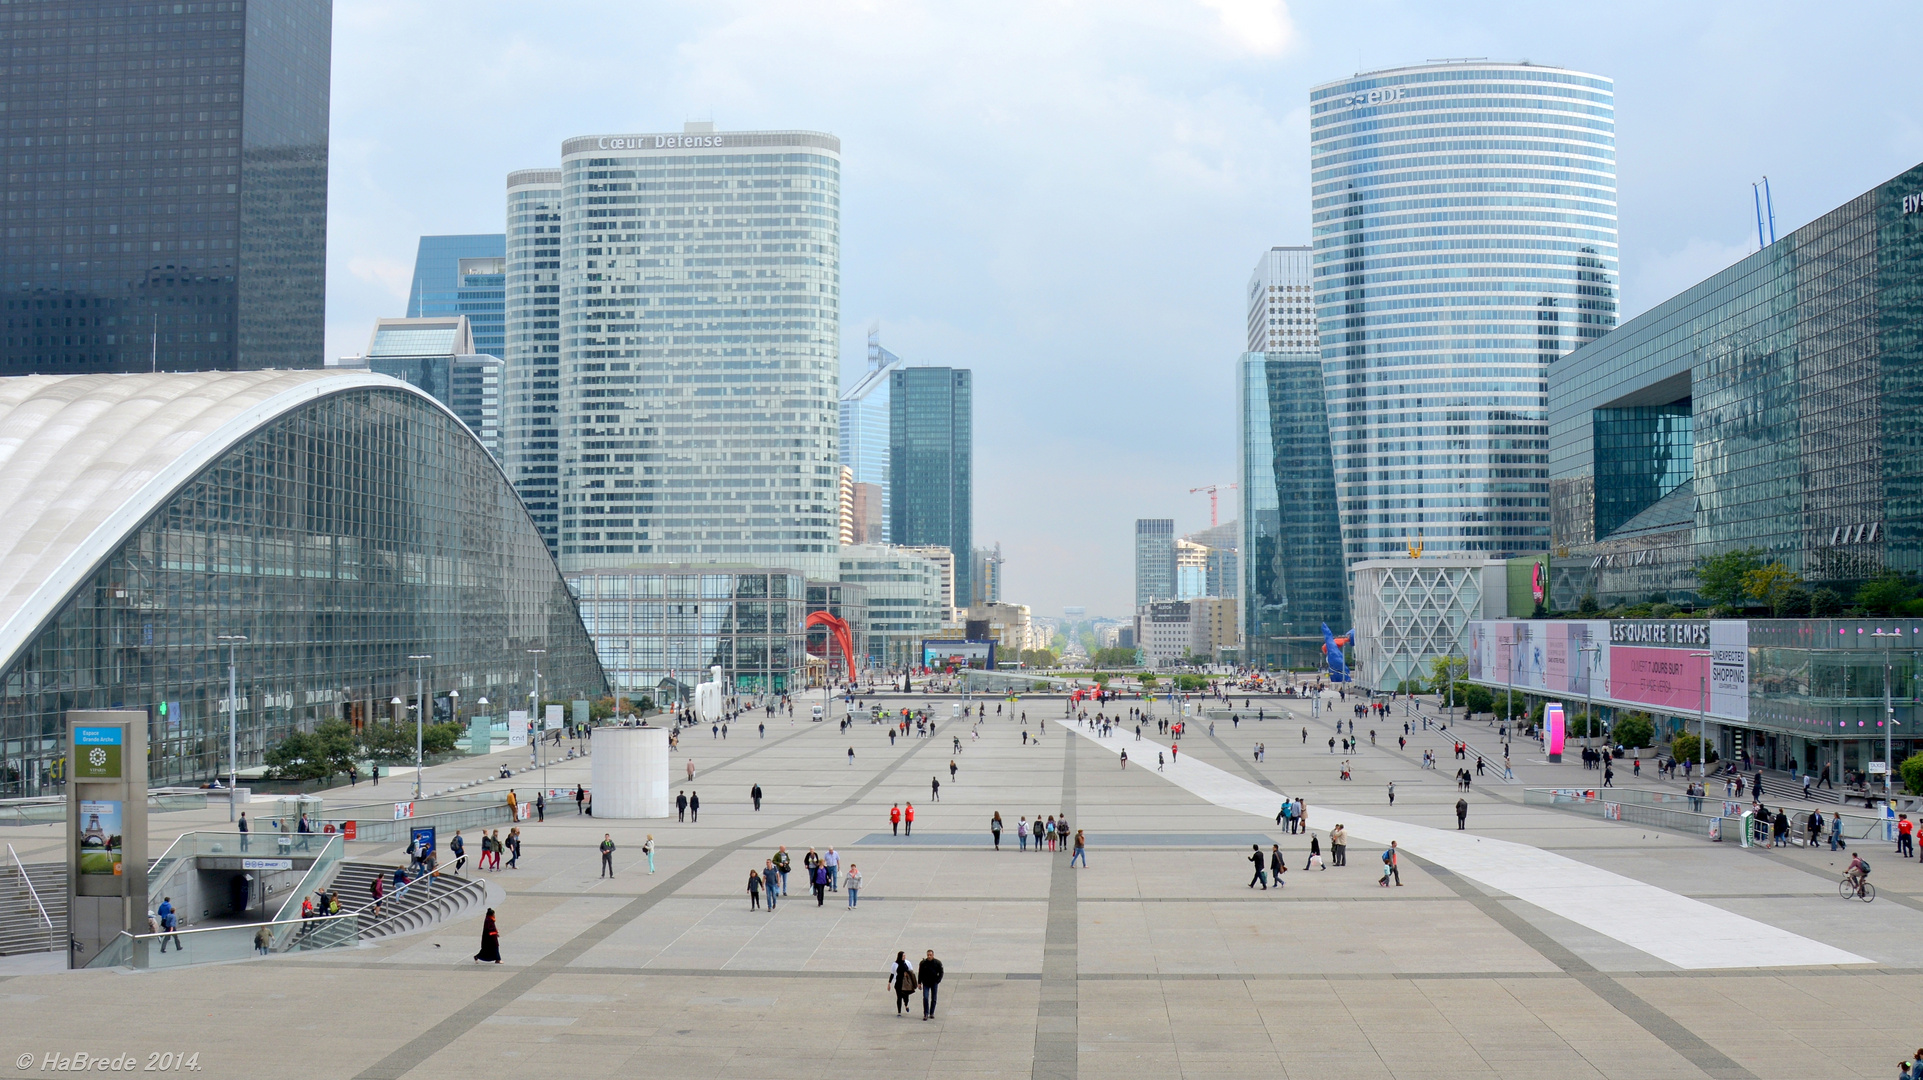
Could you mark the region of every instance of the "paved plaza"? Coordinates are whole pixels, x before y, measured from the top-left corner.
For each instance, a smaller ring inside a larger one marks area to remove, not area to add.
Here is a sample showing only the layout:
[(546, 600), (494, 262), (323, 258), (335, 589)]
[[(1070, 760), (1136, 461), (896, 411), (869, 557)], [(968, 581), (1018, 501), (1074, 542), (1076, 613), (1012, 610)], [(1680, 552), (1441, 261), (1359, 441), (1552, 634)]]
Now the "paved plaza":
[[(1922, 1043), (1923, 871), (1871, 844), (1881, 898), (1870, 906), (1837, 898), (1843, 859), (1825, 850), (1748, 850), (1523, 804), (1523, 786), (1600, 782), (1573, 762), (1551, 767), (1518, 743), (1516, 782), (1484, 776), (1469, 795), (1468, 830), (1457, 833), (1448, 738), (1419, 728), (1400, 751), (1401, 715), (1362, 722), (1362, 746), (1347, 756), (1327, 749), (1345, 705), (1311, 719), (1304, 703), (1260, 699), (1261, 722), (1235, 698), (1240, 725), (1195, 723), (1173, 765), (1155, 765), (1168, 740), (1127, 731), (1105, 742), (1065, 724), (1061, 698), (1027, 698), (974, 725), (949, 718), (950, 701), (915, 698), (942, 716), (934, 737), (890, 740), (881, 725), (820, 723), (752, 715), (721, 739), (690, 728), (674, 758), (673, 788), (701, 794), (700, 821), (603, 821), (554, 806), (544, 824), (528, 824), (521, 868), (481, 875), (498, 887), (504, 966), (476, 966), (479, 917), (354, 949), (166, 971), (13, 974), (0, 981), (0, 1061), (48, 1053), (197, 1052), (202, 1075), (221, 1077), (730, 1077), (1242, 1077), (1787, 1078), (1894, 1075), (1897, 1058)], [(898, 1015), (884, 976), (898, 949), (915, 959), (931, 948), (947, 968), (934, 1021)], [(1303, 797), (1324, 852), (1336, 822), (1352, 832), (1348, 867), (1306, 869), (1309, 834), (1287, 835), (1272, 820), (1281, 794)], [(1088, 868), (1069, 868), (1068, 854), (1017, 850), (1015, 822), (1055, 814), (1088, 833)], [(801, 856), (831, 847), (865, 879), (858, 908), (833, 892), (819, 908), (802, 883)], [(792, 892), (773, 913), (749, 910), (745, 881), (780, 844), (795, 858)], [(1281, 889), (1250, 889), (1250, 843), (1280, 843), (1290, 869)], [(57, 831), (5, 829), (23, 860), (57, 858)], [(153, 817), (157, 837), (226, 820), (213, 810)], [(1380, 851), (1392, 838), (1408, 849), (1399, 887), (1379, 887)], [(498, 766), (498, 755), (430, 771), (429, 788)], [(588, 781), (585, 760), (550, 767), (551, 787)], [(891, 835), (888, 809), (914, 803), (913, 835)], [(602, 834), (617, 842), (615, 878), (597, 877)], [(1495, 752), (1489, 728), (1466, 725), (1471, 743)], [(994, 811), (1008, 824), (999, 853), (989, 846)], [(650, 833), (659, 847), (651, 876), (641, 847)], [(1425, 748), (1442, 757), (1438, 771), (1418, 767)], [(539, 777), (498, 782), (531, 793)], [(353, 858), (395, 855), (356, 845)]]

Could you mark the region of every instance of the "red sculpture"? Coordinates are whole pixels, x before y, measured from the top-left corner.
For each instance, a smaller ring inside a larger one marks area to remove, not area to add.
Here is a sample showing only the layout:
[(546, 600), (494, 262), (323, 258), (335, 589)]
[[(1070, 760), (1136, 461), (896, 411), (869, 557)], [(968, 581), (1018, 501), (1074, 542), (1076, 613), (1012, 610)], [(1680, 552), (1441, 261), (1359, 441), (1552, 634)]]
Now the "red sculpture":
[[(849, 627), (846, 621), (826, 611), (817, 611), (808, 615), (805, 622), (806, 627), (821, 625), (827, 627), (834, 642), (840, 645), (849, 680), (854, 682), (852, 646), (852, 640)], [(833, 666), (830, 658), (830, 671)]]

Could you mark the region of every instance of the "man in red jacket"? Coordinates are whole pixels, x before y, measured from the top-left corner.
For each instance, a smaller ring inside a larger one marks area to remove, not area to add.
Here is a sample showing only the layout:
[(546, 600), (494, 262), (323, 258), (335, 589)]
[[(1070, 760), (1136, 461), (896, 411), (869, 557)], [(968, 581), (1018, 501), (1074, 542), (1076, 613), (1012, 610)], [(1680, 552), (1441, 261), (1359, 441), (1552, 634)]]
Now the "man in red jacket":
[(899, 804), (895, 804), (891, 809), (889, 815), (892, 834), (899, 835), (902, 815)]
[(915, 812), (912, 802), (907, 804), (904, 815), (906, 827), (905, 835), (912, 835), (912, 825), (915, 818)]

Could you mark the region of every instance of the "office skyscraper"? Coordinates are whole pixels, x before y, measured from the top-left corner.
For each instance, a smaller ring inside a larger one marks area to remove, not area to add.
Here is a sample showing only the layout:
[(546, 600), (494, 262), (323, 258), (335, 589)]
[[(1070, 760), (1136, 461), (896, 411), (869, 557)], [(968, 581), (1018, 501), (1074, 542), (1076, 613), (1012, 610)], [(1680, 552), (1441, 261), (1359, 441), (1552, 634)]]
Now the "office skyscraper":
[(561, 195), (560, 169), (530, 169), (511, 172), (507, 178), (507, 220), (504, 312), (505, 386), (503, 393), (505, 460), (511, 480), (552, 554), (559, 554), (559, 451)]
[(852, 470), (856, 511), (854, 532), (858, 543), (888, 543), (890, 442), (890, 374), (900, 359), (880, 345), (878, 327), (869, 333), (866, 372), (840, 399), (839, 446), (840, 462)]
[(1302, 352), (1315, 350), (1319, 344), (1313, 297), (1312, 248), (1305, 246), (1275, 246), (1263, 254), (1250, 278), (1247, 300), (1248, 352)]
[(1312, 248), (1276, 246), (1263, 254), (1246, 287), (1251, 350), (1239, 360), (1240, 483), (1243, 500), (1239, 552), (1241, 630), (1247, 659), (1255, 664), (1303, 667), (1319, 663), (1322, 623), (1344, 630), (1348, 617), (1347, 585), (1338, 517), (1324, 373), (1313, 306)]
[(1315, 290), (1345, 559), (1395, 557), (1420, 536), (1427, 552), (1503, 558), (1547, 549), (1550, 525), (1546, 390), (1549, 366), (1570, 350), (1607, 332), (1617, 318), (1617, 245), (1613, 83), (1607, 78), (1527, 63), (1440, 62), (1357, 75), (1310, 91)]
[(0, 374), (307, 368), (322, 366), (331, 22), (331, 0), (250, 0), (246, 3), (112, 6), (85, 0), (43, 0), (10, 6), (0, 26), (0, 97), (9, 134), (6, 156), (6, 233), (0, 253), (0, 305), (7, 323), (0, 344)]
[(972, 372), (944, 367), (895, 368), (890, 375), (890, 479), (891, 537), (894, 544), (946, 546), (954, 556), (954, 602), (965, 605), (972, 595)]
[(1177, 590), (1177, 571), (1174, 524), (1172, 519), (1138, 519), (1135, 524), (1135, 601), (1137, 608), (1154, 601), (1175, 599)]
[(466, 316), (469, 321), (474, 349), (478, 353), (504, 358), (505, 234), (476, 234), (426, 236), (420, 237), (406, 314), (409, 318)]
[(468, 319), (458, 315), (422, 318), (378, 318), (364, 355), (330, 362), (329, 367), (359, 367), (405, 381), (425, 391), (453, 411), (464, 422), (497, 461), (502, 460), (501, 431), (501, 399), (504, 362), (497, 356), (477, 353)]
[(722, 562), (785, 567), (829, 579), (838, 569), (839, 139), (807, 131), (717, 132), (711, 123), (689, 123), (683, 133), (585, 136), (563, 142), (560, 181), (560, 560), (565, 571), (648, 563)]

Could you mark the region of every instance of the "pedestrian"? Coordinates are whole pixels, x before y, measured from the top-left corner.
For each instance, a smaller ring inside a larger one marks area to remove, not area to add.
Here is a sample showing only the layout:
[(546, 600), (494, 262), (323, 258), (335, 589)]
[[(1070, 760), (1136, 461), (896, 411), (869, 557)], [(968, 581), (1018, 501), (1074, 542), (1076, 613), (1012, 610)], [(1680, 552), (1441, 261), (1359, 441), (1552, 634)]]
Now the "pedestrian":
[(249, 840), (250, 826), (245, 812), (241, 812), (238, 821), (238, 831), (240, 835), (240, 849), (243, 853), (249, 851)]
[(648, 864), (648, 872), (651, 876), (656, 873), (655, 856), (655, 842), (652, 834), (647, 834), (642, 849)]
[(824, 905), (827, 882), (827, 871), (826, 866), (818, 862), (810, 873), (812, 891), (817, 899), (817, 906), (820, 907)]
[(830, 846), (823, 858), (822, 863), (827, 872), (827, 888), (831, 891), (838, 891), (838, 876), (839, 856), (836, 850)]
[(762, 880), (759, 873), (751, 869), (747, 884), (747, 888), (752, 912), (760, 909), (760, 897), (762, 886)]
[(678, 821), (685, 823), (688, 801), (686, 791), (682, 790), (678, 794), (676, 801), (676, 805), (678, 817)]
[(905, 961), (905, 951), (899, 951), (888, 976), (888, 985), (896, 992), (898, 1017), (906, 1013), (911, 999), (916, 987), (917, 976), (915, 970)]
[(1315, 833), (1311, 832), (1309, 856), (1306, 864), (1308, 868), (1317, 869), (1326, 871), (1327, 867), (1322, 857), (1319, 838)]
[(905, 826), (905, 831), (904, 835), (912, 835), (912, 827), (915, 817), (915, 810), (911, 802), (907, 804), (903, 814), (903, 818)]
[(698, 791), (690, 794), (689, 805), (690, 821), (698, 823), (699, 800)]
[(774, 865), (779, 874), (781, 895), (788, 895), (788, 877), (792, 867), (792, 860), (784, 845), (779, 845), (774, 857)]
[(845, 879), (848, 897), (848, 906), (851, 910), (857, 906), (858, 894), (863, 882), (862, 876), (857, 865), (851, 864), (850, 872)]
[(1401, 886), (1399, 874), (1399, 847), (1397, 841), (1392, 841), (1390, 847), (1383, 852), (1383, 859), (1388, 868), (1388, 875), (1393, 877), (1397, 888)]
[(1248, 887), (1253, 888), (1260, 884), (1263, 891), (1267, 891), (1268, 886), (1266, 873), (1267, 867), (1267, 862), (1259, 848), (1259, 844), (1252, 844), (1253, 851), (1249, 859), (1254, 868), (1254, 874)]
[(994, 850), (999, 851), (999, 843), (1001, 834), (1003, 830), (1003, 823), (1000, 813), (996, 810), (991, 819), (990, 828), (992, 841)]
[(510, 853), (508, 864), (509, 868), (518, 868), (518, 860), (520, 856), (522, 843), (519, 827), (512, 827), (506, 842), (507, 849)]
[(270, 951), (272, 938), (270, 928), (267, 924), (263, 924), (258, 928), (254, 938), (255, 951), (259, 955), (268, 955)]
[(1462, 831), (1466, 829), (1466, 819), (1468, 812), (1468, 805), (1465, 799), (1459, 798), (1456, 807), (1456, 815), (1458, 823), (1458, 831)]
[(499, 942), (499, 934), (495, 910), (489, 907), (485, 916), (480, 949), (473, 959), (477, 962), (502, 963)]
[(762, 872), (763, 883), (768, 912), (772, 914), (776, 908), (780, 889), (780, 879), (779, 872), (773, 860), (764, 860), (764, 868)]
[(584, 813), (584, 801), (586, 797), (586, 792), (584, 786), (578, 784), (574, 795), (577, 806), (577, 815)]
[(935, 956), (931, 948), (917, 967), (917, 981), (922, 991), (923, 1017), (924, 1021), (932, 1018), (937, 1006), (938, 987), (943, 977), (943, 965)]
[(761, 802), (763, 797), (763, 793), (760, 786), (757, 782), (751, 789), (751, 798), (753, 805), (753, 810), (758, 811), (761, 807)]
[(1284, 884), (1283, 876), (1286, 872), (1287, 868), (1278, 844), (1272, 844), (1272, 850), (1270, 854), (1269, 865), (1271, 878), (1278, 889), (1282, 888)]
[(604, 834), (604, 839), (599, 846), (601, 861), (602, 875), (609, 878), (614, 878), (613, 855), (617, 847), (611, 838), (611, 834)]
[(692, 782), (695, 777), (695, 767), (691, 758), (686, 760), (686, 774), (688, 782)]
[(1395, 799), (1395, 785), (1393, 781), (1389, 781), (1387, 787), (1388, 804), (1393, 807)]
[(177, 951), (185, 951), (177, 935), (178, 921), (177, 912), (169, 897), (165, 897), (157, 910), (160, 931), (164, 935), (161, 939), (161, 952), (165, 954), (170, 939)]
[(535, 802), (535, 807), (538, 821), (544, 822), (545, 818), (545, 803), (544, 792), (537, 792), (537, 796)]
[(931, 777), (931, 801), (939, 801), (939, 795), (940, 785), (938, 777)]
[(1028, 821), (1024, 815), (1018, 819), (1017, 832), (1019, 850), (1025, 852), (1028, 845), (1029, 828)]
[(1330, 851), (1333, 866), (1346, 866), (1346, 830), (1344, 825), (1338, 824), (1331, 830), (1330, 841)]
[(1128, 762), (1128, 755), (1126, 749), (1123, 749), (1120, 753), (1120, 767), (1124, 770), (1126, 769)]
[(1081, 861), (1083, 868), (1087, 868), (1087, 863), (1085, 851), (1085, 835), (1083, 831), (1078, 829), (1075, 833), (1073, 841), (1073, 851), (1069, 865), (1073, 867), (1077, 859)]
[(900, 806), (898, 803), (891, 807), (889, 815), (889, 819), (891, 826), (891, 835), (900, 835), (900, 824), (902, 816)]

